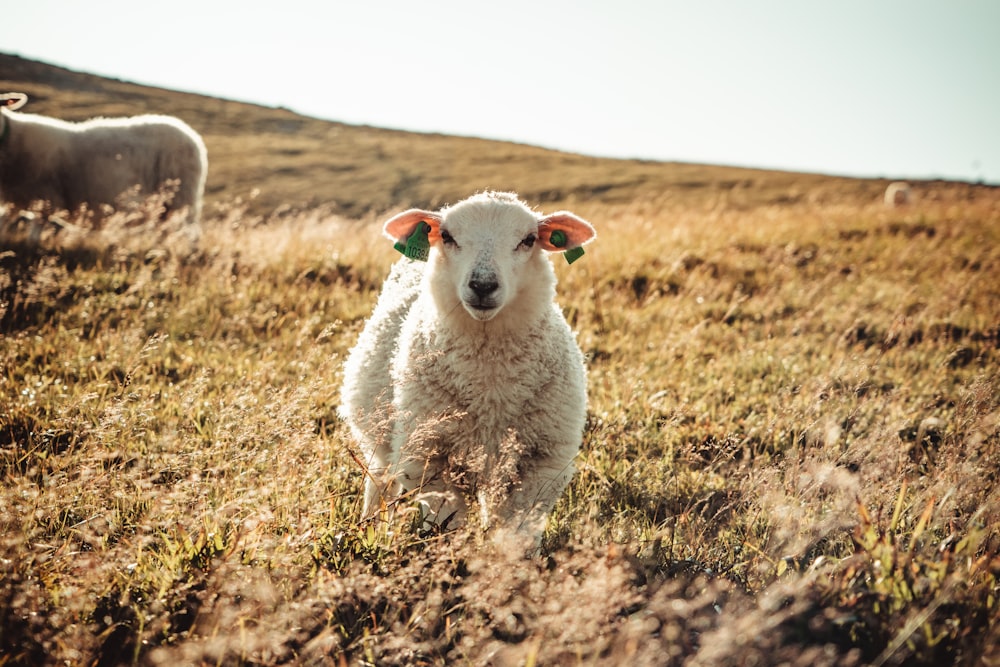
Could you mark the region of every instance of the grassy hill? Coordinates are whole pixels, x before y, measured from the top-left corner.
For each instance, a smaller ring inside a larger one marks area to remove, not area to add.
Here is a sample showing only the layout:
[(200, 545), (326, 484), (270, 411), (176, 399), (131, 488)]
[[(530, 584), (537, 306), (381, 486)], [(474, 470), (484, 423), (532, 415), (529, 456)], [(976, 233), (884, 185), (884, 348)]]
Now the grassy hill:
[(677, 163), (600, 159), (504, 142), (397, 131), (325, 121), (298, 115), (280, 107), (270, 108), (126, 83), (0, 54), (0, 89), (27, 92), (31, 99), (25, 110), (70, 120), (154, 112), (178, 115), (203, 135), (209, 151), (210, 165), (207, 193), (209, 202), (226, 201), (260, 191), (250, 204), (252, 212), (265, 215), (279, 209), (325, 206), (351, 217), (401, 206), (438, 206), (483, 189), (513, 189), (530, 201), (570, 205), (579, 202), (625, 202), (657, 191), (687, 201), (727, 198), (750, 204), (785, 201), (805, 195), (874, 199), (880, 196), (886, 182)]
[[(0, 55), (0, 87), (32, 94), (31, 110), (70, 118), (155, 111), (179, 114), (205, 135), (212, 159), (208, 208), (197, 245), (172, 226), (158, 227), (133, 211), (115, 215), (100, 229), (47, 233), (36, 246), (15, 237), (0, 253), (0, 664), (278, 665), (795, 665), (1000, 665), (1000, 190), (961, 183), (917, 182), (912, 205), (890, 209), (880, 203), (885, 182), (679, 164), (601, 160), (510, 144), (346, 126), (267, 108), (142, 87)], [(375, 225), (386, 210), (453, 200), (489, 186), (515, 188), (540, 208), (568, 207), (592, 221), (600, 236), (572, 267), (556, 261), (559, 301), (588, 359), (589, 416), (575, 477), (550, 518), (541, 555), (528, 559), (474, 529), (426, 533), (407, 521), (359, 523), (361, 472), (350, 435), (336, 417), (341, 367), (396, 255)]]

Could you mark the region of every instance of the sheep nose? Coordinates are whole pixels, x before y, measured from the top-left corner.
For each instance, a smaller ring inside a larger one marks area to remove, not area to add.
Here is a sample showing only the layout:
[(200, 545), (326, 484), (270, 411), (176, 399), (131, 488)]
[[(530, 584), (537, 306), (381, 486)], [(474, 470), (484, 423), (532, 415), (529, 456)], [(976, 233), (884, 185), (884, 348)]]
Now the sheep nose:
[(495, 292), (499, 287), (498, 282), (494, 279), (480, 279), (472, 278), (468, 284), (469, 288), (481, 299), (485, 299)]

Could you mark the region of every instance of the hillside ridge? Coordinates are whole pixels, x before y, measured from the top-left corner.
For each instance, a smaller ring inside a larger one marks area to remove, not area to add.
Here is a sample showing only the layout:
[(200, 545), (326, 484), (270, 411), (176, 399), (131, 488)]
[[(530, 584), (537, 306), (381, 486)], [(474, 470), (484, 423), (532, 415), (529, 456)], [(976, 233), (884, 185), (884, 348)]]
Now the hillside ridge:
[(386, 129), (312, 118), (281, 107), (271, 107), (177, 91), (79, 72), (14, 55), (0, 53), (0, 89), (24, 92), (30, 96), (26, 111), (72, 120), (153, 112), (172, 114), (184, 119), (203, 135), (209, 151), (210, 164), (206, 196), (208, 204), (241, 199), (252, 213), (265, 215), (322, 206), (344, 216), (359, 217), (403, 206), (436, 207), (485, 189), (515, 190), (532, 203), (550, 205), (627, 202), (639, 196), (665, 196), (705, 203), (739, 190), (743, 205), (793, 201), (804, 196), (852, 196), (869, 200), (879, 197), (887, 179), (864, 179), (720, 166), (593, 157), (503, 141)]

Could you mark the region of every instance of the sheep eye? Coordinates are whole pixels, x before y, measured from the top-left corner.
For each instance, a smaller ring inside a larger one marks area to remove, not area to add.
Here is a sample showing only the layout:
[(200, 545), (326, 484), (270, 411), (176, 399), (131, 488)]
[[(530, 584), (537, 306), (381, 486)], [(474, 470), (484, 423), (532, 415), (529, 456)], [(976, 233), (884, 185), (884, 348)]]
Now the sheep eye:
[(442, 241), (445, 245), (458, 246), (453, 236), (446, 230), (443, 230), (440, 232)]
[(530, 234), (530, 235), (524, 238), (520, 243), (518, 247), (521, 248), (532, 248), (536, 240), (536, 236), (534, 234)]

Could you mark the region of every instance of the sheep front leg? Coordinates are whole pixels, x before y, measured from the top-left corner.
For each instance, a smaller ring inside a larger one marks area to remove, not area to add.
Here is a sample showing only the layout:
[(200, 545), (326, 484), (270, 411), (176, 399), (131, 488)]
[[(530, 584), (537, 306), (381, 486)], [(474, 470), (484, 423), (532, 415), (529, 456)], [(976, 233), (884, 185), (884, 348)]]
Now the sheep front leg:
[(391, 480), (386, 468), (369, 468), (365, 478), (364, 497), (363, 502), (362, 517), (366, 519), (370, 518), (378, 512), (384, 503), (388, 503), (391, 499), (388, 490), (391, 485)]
[(497, 542), (513, 539), (524, 546), (528, 553), (534, 553), (539, 549), (547, 518), (574, 473), (573, 461), (553, 460), (549, 459), (538, 463), (522, 473), (522, 483), (501, 506), (497, 512), (500, 523), (496, 536)]
[(426, 529), (436, 525), (443, 528), (455, 528), (465, 524), (467, 513), (466, 504), (461, 491), (448, 484), (443, 477), (442, 471), (428, 462), (417, 459), (411, 459), (400, 463), (398, 471), (398, 479), (404, 490), (414, 490), (414, 498), (421, 510)]

